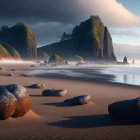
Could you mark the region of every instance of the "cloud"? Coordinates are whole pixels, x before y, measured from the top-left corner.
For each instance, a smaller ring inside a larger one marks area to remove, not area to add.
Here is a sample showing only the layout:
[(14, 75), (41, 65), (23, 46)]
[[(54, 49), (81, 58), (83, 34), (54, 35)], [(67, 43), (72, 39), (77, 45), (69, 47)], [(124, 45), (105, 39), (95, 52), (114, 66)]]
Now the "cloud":
[(136, 45), (122, 44), (116, 44), (115, 42), (114, 47), (115, 54), (117, 58), (121, 58), (121, 59), (125, 57), (123, 56), (126, 56), (130, 59), (140, 58), (140, 45)]
[(140, 38), (140, 33), (138, 33), (132, 30), (122, 30), (114, 29), (110, 29), (111, 36), (112, 35), (114, 35), (119, 37), (128, 36), (136, 38)]
[(88, 18), (91, 14), (95, 15), (99, 15), (105, 24), (114, 27), (125, 27), (136, 26), (140, 26), (140, 18), (136, 16), (126, 9), (121, 3), (117, 2), (117, 0), (23, 0), (25, 1), (19, 0), (14, 0), (8, 1), (10, 0), (0, 0), (0, 17), (1, 19), (10, 20), (23, 20), (33, 22), (45, 21), (44, 22), (52, 21), (71, 24), (79, 23), (82, 20), (84, 20)]
[[(29, 26), (34, 32), (36, 34), (39, 46), (55, 42), (59, 40), (61, 36), (64, 31), (69, 32), (70, 32), (72, 28), (75, 24), (79, 24), (82, 21), (87, 19), (91, 15), (98, 15), (102, 18), (103, 23), (109, 27), (134, 27), (139, 26), (140, 28), (140, 18), (129, 11), (120, 3), (115, 0), (23, 0), (0, 0), (0, 26), (4, 24), (8, 24), (10, 27), (18, 22), (22, 22)], [(127, 33), (132, 36), (139, 36), (138, 34), (128, 31), (130, 32), (117, 32), (113, 34), (120, 34), (120, 36), (125, 35), (127, 35)]]

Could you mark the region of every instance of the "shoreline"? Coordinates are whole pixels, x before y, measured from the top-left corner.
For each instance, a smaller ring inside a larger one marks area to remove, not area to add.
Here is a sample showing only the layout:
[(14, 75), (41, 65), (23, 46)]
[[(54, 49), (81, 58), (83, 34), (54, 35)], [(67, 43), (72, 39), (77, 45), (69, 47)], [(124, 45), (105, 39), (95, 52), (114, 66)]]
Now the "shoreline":
[[(108, 114), (108, 105), (116, 101), (136, 98), (140, 96), (140, 91), (139, 87), (130, 86), (122, 85), (115, 85), (111, 83), (89, 82), (90, 81), (74, 80), (65, 78), (61, 79), (56, 76), (53, 78), (34, 77), (10, 76), (1, 76), (1, 74), (14, 73), (19, 73), (24, 74), (29, 72), (33, 70), (30, 66), (30, 64), (13, 64), (9, 65), (1, 65), (5, 71), (0, 71), (0, 85), (15, 84), (19, 84), (23, 86), (29, 86), (33, 84), (42, 83), (46, 84), (48, 89), (67, 89), (68, 93), (66, 97), (42, 97), (41, 94), (44, 89), (37, 89), (27, 88), (31, 101), (31, 108), (34, 114), (28, 113), (23, 118), (8, 119), (10, 120), (0, 121), (0, 130), (1, 132), (0, 137), (6, 140), (10, 139), (13, 140), (17, 139), (18, 140), (34, 139), (49, 140), (57, 140), (55, 139), (64, 140), (78, 139), (85, 140), (94, 140), (92, 139), (101, 140), (119, 140), (127, 139), (129, 140), (133, 140), (140, 137), (139, 128), (140, 130), (140, 124), (135, 124), (131, 122), (115, 120), (110, 118)], [(92, 99), (92, 104), (89, 104), (81, 106), (67, 106), (64, 102), (65, 99), (68, 99), (76, 96), (83, 95), (91, 95)], [(10, 71), (14, 68), (17, 71)]]

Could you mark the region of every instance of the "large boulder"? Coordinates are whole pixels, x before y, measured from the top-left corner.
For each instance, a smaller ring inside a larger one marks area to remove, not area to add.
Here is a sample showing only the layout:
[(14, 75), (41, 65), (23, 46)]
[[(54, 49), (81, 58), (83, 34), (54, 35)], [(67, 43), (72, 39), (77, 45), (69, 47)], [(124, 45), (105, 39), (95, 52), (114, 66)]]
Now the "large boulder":
[(10, 117), (21, 117), (27, 113), (30, 109), (31, 104), (30, 103), (30, 99), (27, 92), (26, 88), (23, 87), (19, 85), (13, 84), (15, 85), (0, 86), (0, 119), (8, 119)]
[(42, 93), (42, 96), (55, 96), (62, 97), (66, 96), (67, 92), (67, 90), (65, 89), (57, 90), (51, 89), (53, 90), (48, 89), (46, 91), (45, 89)]
[(115, 118), (123, 119), (132, 120), (140, 120), (140, 97), (135, 99), (130, 100), (126, 100), (113, 103), (108, 106), (108, 110), (110, 115), (111, 116)]
[(70, 103), (76, 105), (81, 105), (88, 104), (91, 100), (91, 96), (89, 95), (82, 95), (84, 96), (80, 96), (74, 97), (70, 99), (66, 99), (64, 102)]

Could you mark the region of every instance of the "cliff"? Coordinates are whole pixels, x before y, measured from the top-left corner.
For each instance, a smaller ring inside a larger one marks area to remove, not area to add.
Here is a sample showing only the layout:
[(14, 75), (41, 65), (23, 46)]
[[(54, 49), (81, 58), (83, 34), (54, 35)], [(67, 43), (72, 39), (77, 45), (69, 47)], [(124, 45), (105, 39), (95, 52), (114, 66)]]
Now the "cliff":
[(26, 26), (23, 24), (20, 23), (10, 28), (6, 27), (8, 26), (3, 26), (0, 32), (0, 41), (6, 42), (8, 44), (13, 47), (16, 51), (12, 51), (16, 54), (13, 54), (18, 57), (17, 51), (18, 53), (19, 51), (19, 53), (23, 59), (33, 59), (37, 57), (37, 51), (36, 38), (34, 34), (31, 29)]
[(38, 57), (42, 57), (42, 55), (45, 51), (46, 52), (50, 55), (55, 54), (55, 53), (59, 55), (65, 59), (75, 59), (75, 54), (77, 54), (81, 56), (86, 60), (99, 60), (112, 61), (116, 61), (116, 58), (114, 54), (112, 40), (111, 36), (108, 30), (104, 25), (98, 16), (91, 16), (90, 19), (86, 20), (86, 21), (81, 23), (79, 26), (75, 26), (71, 34), (63, 34), (61, 41), (56, 43), (38, 48)]

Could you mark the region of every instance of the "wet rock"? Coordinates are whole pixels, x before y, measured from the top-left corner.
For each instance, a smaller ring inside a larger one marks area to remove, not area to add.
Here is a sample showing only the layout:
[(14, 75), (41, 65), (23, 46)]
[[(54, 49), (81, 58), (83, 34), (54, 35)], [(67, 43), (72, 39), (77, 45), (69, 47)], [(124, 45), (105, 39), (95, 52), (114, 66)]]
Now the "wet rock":
[(42, 89), (46, 88), (46, 85), (44, 84), (34, 84), (29, 87), (31, 88), (37, 88)]
[(67, 92), (67, 90), (65, 89), (57, 90), (51, 89), (53, 90), (47, 89), (49, 90), (45, 90), (42, 92), (42, 96), (55, 96), (62, 97), (66, 96)]
[(7, 75), (13, 77), (16, 76), (18, 75), (14, 73), (11, 73)]
[(15, 69), (11, 69), (11, 71), (17, 71)]
[(26, 88), (25, 88), (22, 86), (14, 84), (15, 85), (0, 86), (0, 119), (8, 119), (10, 117), (21, 117), (27, 113), (30, 109), (30, 99), (27, 92)]
[(74, 97), (70, 99), (65, 100), (64, 102), (70, 103), (76, 105), (81, 105), (88, 104), (91, 100), (91, 96), (89, 95), (82, 95), (84, 96), (80, 96)]
[(132, 120), (139, 120), (140, 122), (140, 97), (135, 99), (129, 100), (119, 101), (111, 104), (108, 106), (108, 110), (110, 115), (111, 116), (115, 118), (123, 119)]

